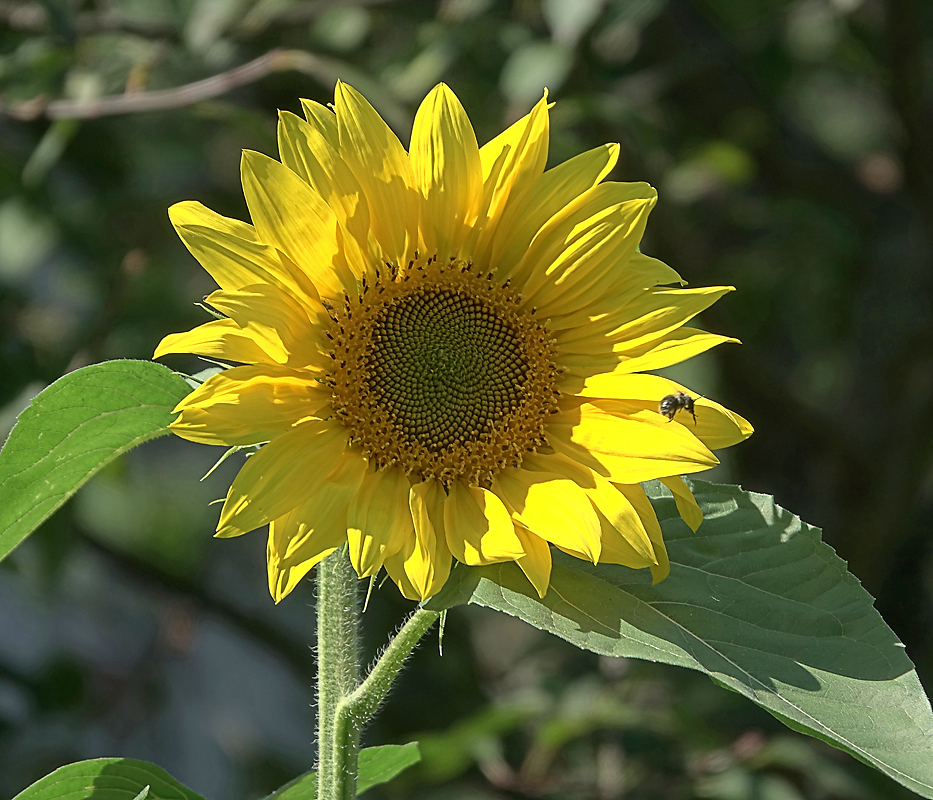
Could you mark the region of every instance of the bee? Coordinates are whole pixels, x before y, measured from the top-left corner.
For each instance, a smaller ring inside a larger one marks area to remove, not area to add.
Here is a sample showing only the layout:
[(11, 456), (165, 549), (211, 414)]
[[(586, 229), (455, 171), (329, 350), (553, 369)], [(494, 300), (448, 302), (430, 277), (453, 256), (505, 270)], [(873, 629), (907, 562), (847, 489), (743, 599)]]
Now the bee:
[(659, 413), (667, 417), (669, 421), (673, 420), (676, 413), (682, 409), (688, 412), (693, 416), (695, 425), (697, 422), (695, 411), (695, 400), (688, 394), (679, 391), (666, 396), (660, 401), (659, 408)]

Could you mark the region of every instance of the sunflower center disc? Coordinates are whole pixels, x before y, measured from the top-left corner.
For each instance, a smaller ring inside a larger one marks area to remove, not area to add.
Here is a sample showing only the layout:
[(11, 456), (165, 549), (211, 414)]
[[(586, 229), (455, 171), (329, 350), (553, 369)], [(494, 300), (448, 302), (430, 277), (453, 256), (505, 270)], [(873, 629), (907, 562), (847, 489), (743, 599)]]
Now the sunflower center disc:
[(384, 406), (395, 410), (397, 427), (433, 451), (440, 451), (458, 441), (477, 437), (519, 404), (530, 367), (512, 329), (504, 324), (483, 302), (464, 293), (445, 288), (429, 290), (402, 298), (387, 306), (374, 327), (373, 343), (370, 350), (371, 390)]
[(461, 477), (476, 485), (488, 485), (502, 468), (519, 465), (525, 454), (544, 444), (544, 422), (556, 408), (557, 397), (553, 347), (546, 328), (520, 306), (521, 298), (459, 261), (442, 267), (433, 262), (411, 264), (405, 275), (378, 275), (375, 285), (365, 285), (357, 300), (348, 300), (343, 310), (334, 313), (334, 368), (332, 379), (335, 412), (351, 432), (351, 441), (380, 467), (395, 464), (423, 479), (433, 477), (448, 483)]

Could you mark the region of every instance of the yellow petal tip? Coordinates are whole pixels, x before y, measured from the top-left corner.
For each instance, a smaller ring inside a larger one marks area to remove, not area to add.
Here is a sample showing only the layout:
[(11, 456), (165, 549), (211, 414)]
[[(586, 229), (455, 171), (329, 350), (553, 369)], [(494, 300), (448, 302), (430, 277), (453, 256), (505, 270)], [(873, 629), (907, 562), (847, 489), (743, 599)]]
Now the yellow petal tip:
[(166, 343), (166, 339), (169, 337), (165, 337), (157, 346), (153, 354), (152, 358), (156, 359), (160, 358), (165, 355), (173, 352), (170, 348)]

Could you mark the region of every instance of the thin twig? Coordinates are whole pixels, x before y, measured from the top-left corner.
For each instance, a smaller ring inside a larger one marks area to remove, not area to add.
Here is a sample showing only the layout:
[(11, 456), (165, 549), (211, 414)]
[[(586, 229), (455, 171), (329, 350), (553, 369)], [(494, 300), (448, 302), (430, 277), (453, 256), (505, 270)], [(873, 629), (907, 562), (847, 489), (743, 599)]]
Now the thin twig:
[(223, 94), (233, 89), (259, 80), (272, 73), (293, 70), (307, 74), (328, 85), (333, 84), (338, 77), (334, 68), (323, 59), (305, 51), (275, 49), (243, 65), (205, 79), (170, 89), (128, 93), (81, 100), (52, 100), (42, 97), (5, 107), (0, 103), (0, 114), (22, 120), (47, 119), (94, 119), (99, 117), (182, 108)]
[(380, 84), (347, 64), (322, 58), (306, 51), (275, 49), (243, 65), (205, 79), (170, 89), (134, 92), (80, 100), (52, 99), (42, 97), (6, 106), (0, 97), (0, 120), (5, 116), (25, 121), (40, 119), (95, 119), (100, 117), (178, 109), (219, 96), (233, 89), (259, 80), (275, 72), (296, 71), (310, 76), (330, 91), (339, 78), (347, 81), (366, 95), (384, 118), (397, 132), (411, 130), (411, 113)]

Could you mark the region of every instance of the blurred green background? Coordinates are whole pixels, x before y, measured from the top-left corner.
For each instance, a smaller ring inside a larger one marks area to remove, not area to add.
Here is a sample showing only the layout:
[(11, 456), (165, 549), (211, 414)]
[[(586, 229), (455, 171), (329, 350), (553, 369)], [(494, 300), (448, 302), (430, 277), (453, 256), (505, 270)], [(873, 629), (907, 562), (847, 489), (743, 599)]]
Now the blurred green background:
[[(300, 96), (330, 102), (337, 76), (364, 92), (406, 141), (416, 104), (438, 80), (447, 82), (463, 101), (482, 143), (529, 109), (547, 85), (553, 100), (550, 164), (607, 141), (622, 143), (616, 180), (648, 180), (661, 194), (641, 249), (670, 263), (693, 285), (728, 283), (739, 288), (702, 317), (703, 327), (742, 339), (669, 373), (750, 418), (758, 432), (708, 477), (766, 492), (816, 526), (878, 601), (876, 605), (906, 645), (927, 688), (933, 687), (933, 177), (933, 3), (920, 0), (435, 0), (23, 0), (0, 5), (0, 439), (32, 395), (68, 370), (109, 358), (148, 358), (161, 337), (205, 320), (193, 303), (213, 288), (168, 225), (167, 206), (194, 198), (227, 215), (247, 218), (237, 171), (243, 147), (274, 155), (276, 108), (300, 112)], [(63, 762), (119, 754), (154, 761), (212, 800), (258, 798), (313, 765), (313, 590), (308, 582), (276, 608), (265, 590), (264, 535), (212, 540), (216, 506), (238, 465), (228, 464), (200, 483), (219, 451), (162, 438), (105, 470), (0, 568), (0, 796), (9, 797)], [(698, 798), (775, 800), (910, 797), (910, 793), (819, 742), (791, 733), (759, 709), (692, 673), (659, 665), (598, 658), (493, 612), (461, 608), (450, 614), (441, 658), (435, 634), (425, 640), (365, 739), (369, 745), (420, 739), (426, 760), (373, 798)], [(374, 594), (365, 616), (367, 658), (410, 609), (390, 582)], [(211, 98), (172, 93), (161, 110), (145, 110), (155, 92), (220, 75)], [(228, 72), (278, 48), (237, 87)], [(94, 117), (96, 97), (122, 94), (115, 115)], [(203, 365), (178, 355), (168, 365), (192, 372)]]

